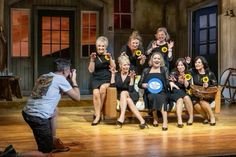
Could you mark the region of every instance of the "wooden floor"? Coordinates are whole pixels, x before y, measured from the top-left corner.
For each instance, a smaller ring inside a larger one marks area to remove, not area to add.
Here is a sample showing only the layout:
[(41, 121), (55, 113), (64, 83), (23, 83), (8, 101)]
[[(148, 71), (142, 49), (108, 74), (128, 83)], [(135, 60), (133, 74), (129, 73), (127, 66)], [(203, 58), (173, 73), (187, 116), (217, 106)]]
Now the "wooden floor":
[[(167, 132), (162, 131), (160, 126), (156, 128), (150, 125), (148, 129), (140, 130), (135, 119), (128, 122), (120, 129), (115, 126), (115, 120), (107, 119), (97, 126), (91, 126), (93, 111), (93, 106), (71, 107), (59, 107), (60, 115), (59, 113), (57, 134), (66, 145), (70, 146), (71, 150), (69, 152), (61, 153), (55, 153), (54, 157), (89, 157), (94, 156), (98, 157), (127, 156), (147, 156), (145, 157), (154, 156), (223, 156), (236, 155), (236, 104), (224, 105), (220, 114), (217, 115), (217, 122), (216, 126), (203, 125), (201, 117), (195, 116), (195, 123), (191, 126), (185, 126), (181, 129), (176, 127), (176, 117), (169, 117), (170, 121)], [(31, 130), (22, 118), (20, 109), (4, 109), (0, 109), (0, 150), (4, 148), (7, 144), (12, 144), (18, 152), (24, 152), (36, 150), (36, 145)]]

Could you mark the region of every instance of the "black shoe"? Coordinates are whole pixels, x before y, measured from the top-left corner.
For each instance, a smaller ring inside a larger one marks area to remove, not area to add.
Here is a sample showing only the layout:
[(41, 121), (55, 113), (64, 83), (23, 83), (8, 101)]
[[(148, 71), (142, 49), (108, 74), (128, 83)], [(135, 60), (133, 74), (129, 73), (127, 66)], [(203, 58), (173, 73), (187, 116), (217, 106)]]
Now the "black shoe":
[(116, 125), (120, 128), (122, 128), (122, 126), (124, 122), (121, 122), (117, 120), (116, 123)]
[(208, 124), (209, 123), (208, 119), (203, 119), (205, 120), (201, 123), (205, 124)]
[(142, 123), (144, 124), (139, 124), (140, 129), (144, 129), (145, 127), (149, 128), (146, 122)]
[(152, 125), (154, 126), (152, 127), (158, 127), (160, 125), (157, 123)]
[(188, 123), (185, 124), (189, 126), (193, 124), (193, 123), (186, 122)]
[(215, 121), (214, 123), (210, 123), (210, 126), (215, 126), (216, 125)]
[(162, 127), (162, 131), (167, 131), (169, 129), (166, 127)]
[(12, 145), (8, 145), (5, 149), (3, 153), (1, 155), (0, 153), (0, 157), (11, 157), (12, 155), (12, 157), (16, 155), (17, 154), (15, 150)]
[(99, 122), (93, 122), (92, 121), (91, 126), (95, 126), (100, 123), (101, 119), (101, 118), (97, 121)]
[(179, 128), (183, 128), (184, 126), (184, 124), (177, 124), (178, 129)]

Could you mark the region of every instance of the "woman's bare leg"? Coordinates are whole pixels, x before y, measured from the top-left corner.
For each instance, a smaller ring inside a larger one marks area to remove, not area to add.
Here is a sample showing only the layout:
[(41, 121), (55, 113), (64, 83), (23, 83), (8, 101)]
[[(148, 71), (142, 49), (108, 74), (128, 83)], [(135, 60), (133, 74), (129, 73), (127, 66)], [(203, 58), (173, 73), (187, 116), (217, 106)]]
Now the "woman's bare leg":
[(187, 123), (189, 124), (193, 123), (193, 105), (190, 97), (188, 96), (186, 96), (183, 98), (185, 106), (189, 115), (189, 118)]

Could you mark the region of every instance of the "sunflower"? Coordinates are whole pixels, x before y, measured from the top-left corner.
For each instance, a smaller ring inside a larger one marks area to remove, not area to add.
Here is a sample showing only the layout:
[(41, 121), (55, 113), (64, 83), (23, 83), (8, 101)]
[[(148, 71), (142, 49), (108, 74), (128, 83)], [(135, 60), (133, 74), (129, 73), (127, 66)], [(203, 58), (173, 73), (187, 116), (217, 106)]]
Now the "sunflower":
[(206, 76), (202, 78), (203, 83), (208, 83), (209, 82), (209, 78)]
[(142, 55), (142, 52), (139, 50), (135, 50), (135, 55), (139, 57), (140, 56)]
[(168, 49), (166, 48), (168, 47), (162, 47), (161, 51), (164, 53), (166, 53)]
[(192, 95), (192, 89), (186, 89), (186, 93), (189, 95)]
[(105, 57), (103, 57), (107, 60), (110, 60), (110, 56), (109, 55), (105, 55)]
[(185, 78), (188, 82), (192, 77), (191, 74), (185, 74)]

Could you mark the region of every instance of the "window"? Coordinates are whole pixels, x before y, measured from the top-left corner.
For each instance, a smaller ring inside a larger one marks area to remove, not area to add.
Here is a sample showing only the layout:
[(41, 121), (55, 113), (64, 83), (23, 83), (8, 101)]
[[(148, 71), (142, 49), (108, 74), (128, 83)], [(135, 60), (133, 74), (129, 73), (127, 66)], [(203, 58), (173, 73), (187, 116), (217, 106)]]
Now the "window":
[(91, 53), (96, 51), (96, 39), (98, 32), (98, 23), (97, 25), (98, 19), (98, 12), (90, 11), (83, 11), (81, 16), (82, 24), (81, 32), (82, 50), (82, 57), (89, 57)]
[(60, 53), (67, 52), (67, 49), (69, 49), (69, 33), (70, 29), (69, 24), (69, 17), (57, 16), (42, 16), (42, 31), (41, 29), (42, 35), (42, 56), (53, 55), (59, 55)]
[(29, 36), (30, 32), (29, 23), (30, 10), (28, 9), (24, 9), (12, 8), (11, 11), (11, 48), (12, 54), (11, 52), (12, 57), (29, 57)]
[(130, 29), (131, 27), (131, 18), (132, 20), (131, 15), (132, 17), (131, 10), (131, 1), (133, 0), (114, 0), (114, 28), (117, 29)]

